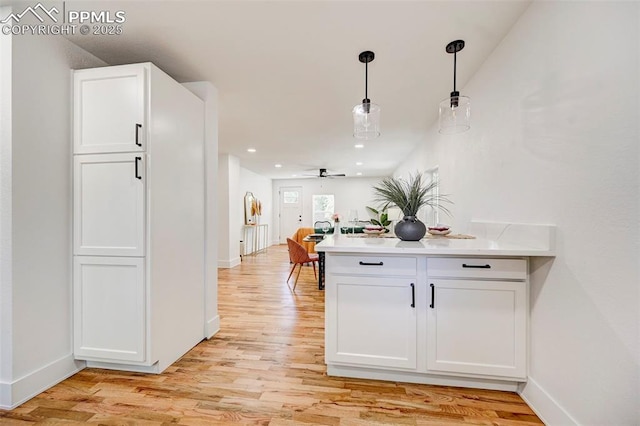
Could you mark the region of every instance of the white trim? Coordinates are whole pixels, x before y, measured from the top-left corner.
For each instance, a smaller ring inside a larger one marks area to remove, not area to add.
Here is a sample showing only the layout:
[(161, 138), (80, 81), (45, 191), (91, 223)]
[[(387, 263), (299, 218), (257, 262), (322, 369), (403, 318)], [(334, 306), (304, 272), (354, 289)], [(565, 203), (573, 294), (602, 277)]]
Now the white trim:
[(33, 397), (55, 385), (85, 368), (85, 362), (76, 360), (71, 353), (35, 371), (30, 373), (11, 383), (0, 383), (0, 408), (5, 409), (12, 409), (20, 405)]
[(241, 264), (241, 257), (237, 257), (229, 260), (218, 260), (218, 268), (229, 269), (227, 268), (232, 268)]
[(327, 365), (327, 375), (332, 376), (391, 381), (448, 386), (475, 388), (516, 392), (518, 388), (518, 382), (491, 379), (432, 375), (423, 373), (417, 375), (415, 371), (401, 371), (381, 370), (372, 368), (335, 365)]
[(207, 339), (211, 339), (219, 330), (220, 332), (220, 319), (219, 315), (216, 315), (215, 317), (207, 321), (205, 325), (205, 336)]
[(517, 392), (521, 397), (546, 425), (580, 425), (556, 400), (533, 379), (530, 376), (527, 383)]

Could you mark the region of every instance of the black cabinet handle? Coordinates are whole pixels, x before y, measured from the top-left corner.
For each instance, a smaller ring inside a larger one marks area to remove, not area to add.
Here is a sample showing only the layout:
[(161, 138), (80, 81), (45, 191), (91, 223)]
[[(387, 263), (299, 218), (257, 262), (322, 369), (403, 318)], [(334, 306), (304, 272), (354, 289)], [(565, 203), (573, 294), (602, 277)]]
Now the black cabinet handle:
[(382, 261), (374, 263), (370, 263), (361, 261), (360, 260), (359, 265), (366, 266), (383, 266), (383, 262)]
[(142, 179), (142, 176), (140, 176), (139, 171), (139, 161), (143, 160), (142, 159), (141, 157), (135, 157), (135, 177), (138, 179)]
[(415, 287), (414, 283), (411, 283), (410, 286), (411, 286), (412, 296), (412, 300), (411, 307), (414, 308), (415, 308)]
[(486, 269), (490, 269), (492, 265), (488, 264), (482, 265), (478, 265), (462, 264), (462, 267), (465, 268), (473, 268)]
[(142, 145), (139, 141), (139, 129), (141, 129), (143, 125), (136, 123), (135, 136), (135, 144), (141, 147)]
[(432, 308), (433, 310), (435, 303), (435, 287), (433, 283), (430, 284), (431, 290), (431, 301), (430, 308)]

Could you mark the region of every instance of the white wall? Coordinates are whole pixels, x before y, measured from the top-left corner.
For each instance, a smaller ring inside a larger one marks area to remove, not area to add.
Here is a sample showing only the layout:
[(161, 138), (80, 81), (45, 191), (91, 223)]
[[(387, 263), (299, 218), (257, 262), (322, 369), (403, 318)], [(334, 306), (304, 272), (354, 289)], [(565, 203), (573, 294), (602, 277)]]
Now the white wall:
[(182, 84), (205, 102), (205, 141), (203, 153), (205, 169), (205, 270), (205, 335), (209, 338), (219, 331), (220, 323), (217, 306), (218, 302), (218, 277), (217, 273), (218, 259), (218, 199), (217, 195), (218, 163), (218, 91), (210, 82), (193, 82)]
[[(461, 93), (472, 98), (472, 130), (459, 136), (440, 136), (434, 128), (428, 141), (395, 172), (402, 173), (439, 165), (443, 191), (452, 194), (455, 227), (462, 233), (470, 219), (528, 223), (548, 223), (558, 225), (557, 256), (554, 260), (536, 260), (532, 266), (530, 379), (522, 394), (547, 424), (640, 425), (640, 366), (639, 223), (640, 211), (639, 148), (639, 53), (640, 3), (634, 2), (534, 2)], [(473, 40), (467, 40), (467, 49), (473, 49)]]
[(273, 234), (274, 245), (280, 240), (290, 236), (280, 236), (278, 216), (279, 210), (279, 189), (283, 187), (293, 187), (298, 186), (302, 187), (303, 199), (303, 220), (300, 227), (313, 227), (312, 208), (312, 195), (334, 194), (335, 212), (343, 216), (343, 220), (347, 220), (349, 211), (353, 209), (358, 211), (359, 219), (367, 221), (369, 217), (365, 208), (367, 206), (378, 206), (373, 200), (373, 186), (381, 182), (382, 178), (377, 177), (373, 178), (320, 178), (298, 179), (279, 179), (273, 180), (274, 229)]
[(239, 185), (240, 175), (240, 167), (238, 158), (228, 154), (218, 154), (218, 213), (219, 223), (217, 224), (219, 233), (218, 248), (218, 267), (223, 268), (231, 268), (240, 264), (240, 233), (241, 227), (244, 221), (243, 216), (244, 212), (236, 201), (237, 195), (240, 191)]
[[(261, 202), (262, 208), (262, 214), (259, 219), (259, 223), (268, 225), (268, 238), (267, 236), (268, 245), (272, 245), (273, 219), (273, 212), (272, 179), (263, 176), (241, 167), (239, 181), (239, 191), (236, 195), (237, 200), (233, 201), (241, 206), (242, 220), (241, 225), (244, 224), (244, 197), (247, 192), (252, 192), (255, 198)], [(245, 240), (244, 244), (252, 244)], [(253, 241), (251, 235), (249, 240)]]
[[(70, 69), (104, 65), (101, 61), (59, 36), (15, 36), (10, 38), (11, 50), (4, 50), (7, 39), (3, 39), (2, 60), (3, 114), (2, 147), (1, 221), (2, 293), (1, 380), (2, 407), (14, 406), (70, 375), (84, 364), (73, 361), (71, 338), (71, 153), (70, 120), (71, 114)], [(5, 114), (10, 114), (11, 127), (6, 126)], [(10, 97), (4, 90), (11, 84)], [(7, 74), (9, 62), (11, 73)]]

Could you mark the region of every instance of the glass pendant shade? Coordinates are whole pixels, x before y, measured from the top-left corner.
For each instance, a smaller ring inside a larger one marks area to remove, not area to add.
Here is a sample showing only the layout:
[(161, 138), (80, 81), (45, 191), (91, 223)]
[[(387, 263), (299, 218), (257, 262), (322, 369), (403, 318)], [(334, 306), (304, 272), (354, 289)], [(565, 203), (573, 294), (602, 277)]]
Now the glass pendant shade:
[(454, 55), (453, 80), (453, 90), (449, 97), (440, 102), (439, 107), (439, 133), (444, 134), (453, 134), (465, 132), (470, 129), (470, 99), (465, 96), (460, 96), (460, 92), (456, 90), (456, 77), (457, 53), (462, 50), (465, 46), (464, 40), (455, 40), (446, 45), (446, 53)]
[(470, 129), (470, 98), (466, 96), (457, 96), (452, 98), (447, 98), (441, 101), (439, 107), (439, 133), (444, 134), (453, 134), (465, 132)]
[(377, 104), (369, 103), (363, 103), (355, 106), (353, 109), (354, 133), (353, 134), (355, 138), (363, 140), (368, 140), (376, 138), (380, 135), (380, 108)]

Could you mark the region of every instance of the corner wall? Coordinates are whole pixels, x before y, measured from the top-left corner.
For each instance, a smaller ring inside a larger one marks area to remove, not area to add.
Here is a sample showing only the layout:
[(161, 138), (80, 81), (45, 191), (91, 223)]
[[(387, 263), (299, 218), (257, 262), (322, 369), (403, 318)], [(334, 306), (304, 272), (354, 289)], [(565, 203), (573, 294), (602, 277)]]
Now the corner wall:
[[(105, 65), (103, 62), (59, 36), (10, 36), (11, 49), (5, 51), (6, 35), (0, 35), (2, 42), (2, 155), (1, 210), (2, 278), (0, 291), (2, 308), (0, 376), (0, 405), (4, 408), (12, 408), (84, 367), (84, 363), (74, 361), (72, 353), (71, 293), (72, 287), (71, 252), (71, 108), (71, 69)], [(10, 114), (10, 128), (5, 118)], [(12, 91), (5, 91), (9, 85)]]
[[(273, 231), (273, 214), (274, 208), (272, 200), (272, 179), (263, 176), (241, 167), (239, 181), (239, 190), (236, 201), (241, 207), (242, 221), (241, 225), (244, 224), (244, 197), (247, 191), (252, 192), (255, 197), (261, 202), (262, 208), (262, 214), (259, 219), (260, 225), (268, 225), (268, 229), (267, 246), (273, 245), (272, 239)], [(253, 234), (247, 235), (251, 238)], [(245, 245), (250, 243), (244, 241)]]
[[(534, 2), (460, 93), (472, 97), (472, 128), (467, 134), (440, 136), (434, 126), (428, 139), (395, 173), (402, 173), (439, 165), (442, 189), (454, 201), (452, 226), (462, 233), (471, 219), (490, 221), (557, 224), (557, 258), (531, 262), (530, 380), (520, 393), (548, 425), (634, 425), (640, 423), (640, 300), (639, 287), (640, 229), (640, 158), (639, 55), (640, 3), (639, 2)], [(473, 40), (467, 40), (466, 49), (473, 49)], [(462, 55), (457, 66), (465, 66)]]
[(238, 158), (228, 154), (218, 154), (218, 213), (219, 223), (217, 224), (219, 233), (218, 246), (218, 267), (223, 268), (232, 268), (240, 264), (240, 232), (243, 221), (243, 212), (241, 203), (236, 202), (240, 191), (239, 183), (240, 177), (240, 167)]

